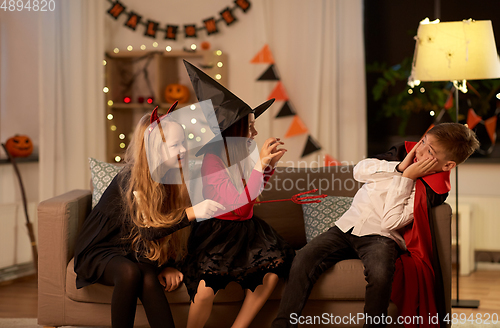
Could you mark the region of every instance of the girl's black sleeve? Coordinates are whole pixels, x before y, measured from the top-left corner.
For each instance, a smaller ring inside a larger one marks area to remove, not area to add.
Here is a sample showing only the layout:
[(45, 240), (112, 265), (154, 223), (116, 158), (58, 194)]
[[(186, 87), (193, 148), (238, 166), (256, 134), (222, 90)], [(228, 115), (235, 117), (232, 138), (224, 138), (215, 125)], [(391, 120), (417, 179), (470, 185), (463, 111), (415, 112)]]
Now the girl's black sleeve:
[(140, 233), (145, 240), (151, 241), (160, 239), (169, 235), (177, 231), (190, 225), (192, 223), (188, 219), (186, 214), (184, 213), (182, 220), (177, 224), (170, 227), (162, 228), (139, 228)]

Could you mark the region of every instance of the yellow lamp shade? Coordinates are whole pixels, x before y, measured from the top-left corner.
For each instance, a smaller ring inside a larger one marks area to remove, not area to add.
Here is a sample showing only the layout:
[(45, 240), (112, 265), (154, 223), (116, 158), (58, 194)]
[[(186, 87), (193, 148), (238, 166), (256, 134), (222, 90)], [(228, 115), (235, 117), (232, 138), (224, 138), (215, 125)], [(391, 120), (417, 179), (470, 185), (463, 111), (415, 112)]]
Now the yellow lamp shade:
[(408, 82), (411, 86), (418, 85), (418, 81), (444, 81), (490, 79), (500, 77), (500, 61), (496, 47), (491, 21), (475, 21), (471, 19), (457, 22), (430, 22), (426, 19), (420, 23), (416, 37), (416, 44), (411, 75)]

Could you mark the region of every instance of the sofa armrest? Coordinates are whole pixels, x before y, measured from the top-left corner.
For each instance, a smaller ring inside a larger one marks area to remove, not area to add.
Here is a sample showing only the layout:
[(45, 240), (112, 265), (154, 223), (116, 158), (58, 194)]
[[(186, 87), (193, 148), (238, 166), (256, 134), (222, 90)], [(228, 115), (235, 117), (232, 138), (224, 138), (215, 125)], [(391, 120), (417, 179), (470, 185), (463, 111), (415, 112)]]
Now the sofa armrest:
[(436, 246), (443, 278), (443, 284), (445, 296), (445, 301), (446, 313), (451, 314), (451, 295), (452, 277), (451, 273), (452, 265), (451, 254), (452, 250), (451, 237), (451, 232), (452, 210), (449, 204), (445, 203), (431, 209), (433, 228), (436, 242)]
[(63, 304), (64, 300), (66, 279), (66, 268), (74, 253), (74, 246), (79, 228), (91, 210), (91, 190), (74, 190), (42, 202), (38, 206), (38, 294), (39, 298), (38, 305), (38, 318), (43, 322), (50, 322), (49, 318), (62, 318), (64, 314)]

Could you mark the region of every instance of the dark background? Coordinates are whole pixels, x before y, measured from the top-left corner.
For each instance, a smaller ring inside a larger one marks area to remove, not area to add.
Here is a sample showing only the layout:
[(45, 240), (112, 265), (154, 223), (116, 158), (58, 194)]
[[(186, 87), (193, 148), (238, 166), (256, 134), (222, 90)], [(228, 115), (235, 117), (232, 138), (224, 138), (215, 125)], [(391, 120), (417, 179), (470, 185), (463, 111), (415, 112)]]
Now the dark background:
[[(415, 42), (414, 37), (417, 32), (419, 22), (427, 17), (432, 20), (439, 18), (441, 22), (458, 21), (471, 18), (475, 20), (491, 20), (495, 37), (497, 48), (500, 44), (500, 0), (422, 0), (418, 1), (406, 0), (364, 0), (364, 9), (365, 58), (367, 66), (375, 62), (387, 63), (388, 67), (398, 64), (406, 57), (413, 57)], [(427, 113), (422, 112), (412, 115), (404, 137), (398, 135), (399, 118), (395, 117), (385, 118), (380, 115), (383, 100), (375, 102), (373, 99), (372, 90), (375, 83), (380, 74), (374, 73), (367, 73), (366, 78), (367, 104), (368, 146), (368, 157), (388, 150), (393, 145), (404, 140), (417, 140), (435, 120)], [(492, 154), (486, 156), (472, 155), (477, 159), (500, 158), (500, 145), (497, 144)], [(466, 114), (468, 109), (467, 104), (461, 99), (466, 96), (461, 96), (460, 107), (460, 114)], [(399, 83), (392, 91), (396, 93), (409, 88), (405, 83)], [(500, 133), (497, 123), (497, 135)], [(495, 104), (491, 104), (494, 111)]]

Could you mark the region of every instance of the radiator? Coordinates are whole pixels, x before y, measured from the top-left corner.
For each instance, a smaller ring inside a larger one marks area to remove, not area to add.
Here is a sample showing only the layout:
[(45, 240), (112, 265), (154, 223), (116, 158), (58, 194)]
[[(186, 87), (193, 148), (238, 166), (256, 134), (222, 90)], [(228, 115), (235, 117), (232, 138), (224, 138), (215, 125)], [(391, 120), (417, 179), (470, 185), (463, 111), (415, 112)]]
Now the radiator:
[[(500, 197), (474, 196), (463, 196), (459, 195), (459, 218), (460, 226), (459, 230), (460, 246), (460, 274), (467, 275), (473, 271), (476, 266), (474, 255), (476, 251), (496, 252), (500, 252)], [(450, 197), (446, 200), (452, 207), (455, 214), (455, 197)], [(453, 223), (452, 229), (454, 245), (455, 243), (455, 223)]]

